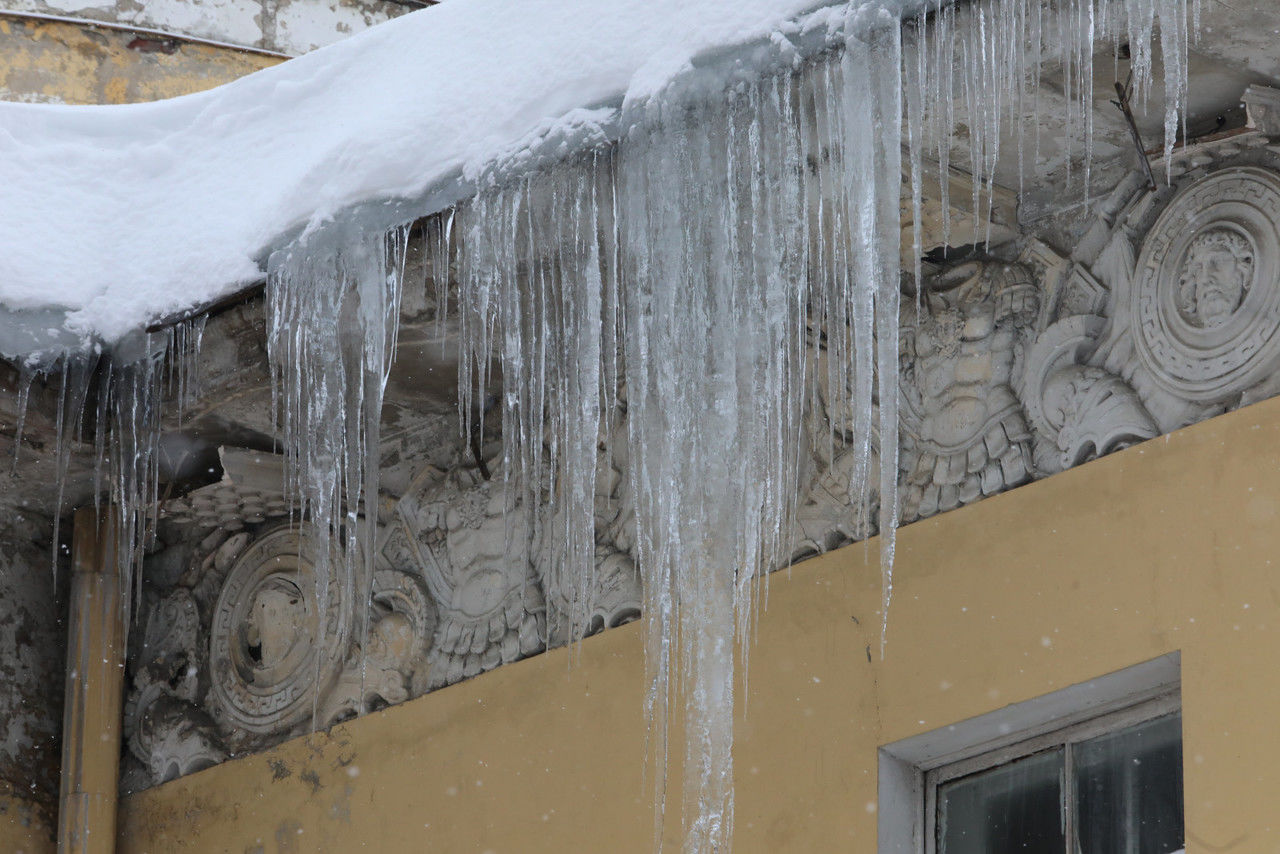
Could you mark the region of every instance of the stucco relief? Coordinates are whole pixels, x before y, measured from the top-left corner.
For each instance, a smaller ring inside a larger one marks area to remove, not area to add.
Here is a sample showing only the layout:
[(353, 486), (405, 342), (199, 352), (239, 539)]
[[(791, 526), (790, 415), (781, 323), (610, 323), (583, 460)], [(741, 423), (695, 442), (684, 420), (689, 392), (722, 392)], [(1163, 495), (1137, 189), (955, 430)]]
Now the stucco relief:
[(1159, 434), (1156, 426), (1133, 389), (1119, 377), (1103, 369), (1085, 363), (1106, 323), (1101, 316), (1078, 314), (1062, 318), (1040, 334), (1027, 355), (1023, 371), (1022, 398), (1036, 436), (1036, 473), (1040, 476), (1055, 473)]
[(1175, 305), (1182, 320), (1193, 328), (1212, 329), (1228, 324), (1239, 310), (1254, 281), (1254, 264), (1255, 248), (1247, 236), (1227, 227), (1220, 226), (1201, 231), (1189, 244), (1180, 270)]
[(362, 636), (355, 643), (334, 686), (325, 696), (319, 711), (319, 722), (328, 725), (410, 699), (428, 690), (429, 663), (427, 653), (438, 622), (437, 608), (421, 581), (413, 575), (386, 569), (377, 569), (373, 577), (370, 606)]
[(636, 540), (634, 495), (628, 480), (628, 443), (625, 387), (619, 397), (618, 406), (608, 423), (602, 424), (597, 440), (597, 463), (593, 496), (595, 538), (592, 572), (584, 584), (560, 572), (564, 531), (560, 519), (548, 519), (539, 538), (540, 553), (537, 558), (537, 571), (547, 598), (548, 642), (550, 646), (563, 645), (578, 636), (585, 636), (632, 621), (640, 615), (643, 596), (638, 573), (632, 554)]
[(445, 472), (427, 465), (396, 505), (394, 516), (383, 536), (382, 558), (390, 565), (420, 576), (438, 610), (438, 621), (427, 655), (427, 689), (442, 687), (570, 640), (570, 614), (582, 616), (586, 634), (627, 622), (639, 615), (641, 596), (639, 579), (630, 553), (634, 539), (634, 513), (622, 473), (625, 469), (625, 421), (620, 419), (602, 436), (594, 499), (596, 535), (593, 584), (585, 592), (570, 587), (556, 570), (551, 556), (561, 554), (556, 542), (562, 527), (540, 510), (526, 508), (515, 485), (505, 481), (500, 451), (491, 452), (486, 462), (487, 479), (479, 466), (462, 461)]
[[(900, 521), (907, 523), (960, 507), (1158, 434), (1140, 398), (1120, 375), (1087, 361), (1107, 323), (1104, 314), (1111, 298), (1109, 290), (1085, 268), (1032, 240), (1015, 262), (993, 257), (956, 264), (926, 277), (921, 300), (904, 300), (900, 339)], [(837, 438), (829, 463), (819, 453), (797, 511), (797, 559), (873, 534), (878, 490), (868, 489), (868, 505), (858, 508), (849, 493), (855, 467), (854, 450), (840, 445), (838, 421), (819, 400), (809, 420), (832, 429)], [(878, 464), (878, 441), (872, 441), (871, 462), (873, 481)], [(823, 443), (823, 430), (810, 430)]]
[(190, 566), (178, 585), (151, 603), (142, 626), (141, 643), (129, 653), (131, 684), (124, 715), (124, 740), (135, 763), (124, 763), (124, 787), (129, 791), (166, 781), (223, 761), (229, 754), (221, 732), (201, 703), (209, 685), (207, 630), (202, 615), (201, 600), (208, 602), (207, 575), (226, 568), (228, 560), (243, 547), (246, 537), (221, 534), (200, 543)]
[[(801, 446), (797, 454), (799, 495), (790, 539), (789, 558), (793, 563), (875, 535), (878, 508), (879, 453), (878, 410), (873, 401), (870, 441), (864, 449), (855, 439), (856, 414), (852, 411), (850, 389), (840, 387), (842, 371), (833, 370), (825, 344), (826, 336), (824, 330), (810, 328), (808, 338), (808, 375), (813, 378), (813, 392), (800, 435)], [(850, 488), (864, 469), (868, 473), (865, 497), (856, 498), (850, 495)]]
[(207, 704), (235, 747), (252, 745), (257, 738), (292, 729), (312, 718), (316, 698), (327, 694), (337, 679), (352, 640), (355, 590), (334, 566), (324, 580), (317, 571), (316, 538), (301, 536), (297, 528), (281, 525), (257, 536), (235, 561), (223, 581), (210, 619), (209, 656), (212, 678)]
[(414, 567), (422, 576), (439, 610), (439, 619), (428, 655), (427, 687), (436, 689), (546, 648), (546, 599), (535, 573), (533, 533), (526, 513), (499, 475), (486, 480), (477, 467), (460, 467), (445, 473), (427, 469), (397, 505), (396, 518), (382, 554), (398, 565)]
[[(130, 748), (151, 783), (436, 689), (569, 641), (570, 614), (587, 615), (586, 633), (637, 618), (643, 598), (633, 559), (635, 514), (628, 482), (625, 388), (613, 417), (601, 430), (595, 489), (594, 581), (585, 591), (566, 586), (552, 560), (563, 527), (543, 509), (523, 506), (526, 493), (506, 481), (500, 442), (441, 454), (451, 438), (413, 443), (431, 455), (394, 455), (396, 493), (379, 507), (375, 574), (357, 587), (332, 575), (320, 614), (313, 549), (283, 522), (278, 461), (268, 454), (223, 451), (227, 480), (169, 504), (169, 520), (210, 534), (194, 548), (185, 574), (152, 599), (142, 649), (132, 657), (133, 688), (126, 722)], [(905, 298), (900, 333), (900, 516), (905, 523), (967, 504), (1280, 391), (1280, 154), (1255, 132), (1181, 152), (1172, 186), (1150, 192), (1139, 177), (1127, 178), (1096, 206), (1091, 223), (1068, 252), (1028, 235), (979, 259), (937, 269), (924, 281), (920, 302)], [(865, 450), (852, 446), (851, 419), (824, 385), (822, 335), (814, 333), (811, 350), (816, 393), (797, 456), (802, 472), (792, 545), (795, 560), (875, 534), (876, 488), (856, 507), (849, 495), (863, 452), (875, 482), (881, 436)], [(546, 497), (554, 487), (544, 483), (527, 494)]]
[[(1093, 223), (1071, 252), (1061, 254), (1033, 237), (1023, 238), (1016, 258), (1005, 254), (946, 267), (925, 279), (920, 307), (905, 299), (901, 333), (901, 521), (908, 522), (972, 502), (1280, 391), (1280, 160), (1261, 134), (1246, 133), (1184, 151), (1170, 168), (1175, 183), (1151, 193), (1135, 174), (1096, 206)], [(872, 507), (854, 508), (849, 495), (850, 465), (846, 449), (810, 467), (810, 480), (798, 507), (798, 556), (815, 553), (874, 532)], [(814, 411), (812, 418), (833, 422), (829, 413)]]
[(1123, 180), (1096, 208), (1093, 223), (1070, 254), (1060, 254), (1034, 238), (1026, 238), (1015, 264), (993, 260), (948, 269), (925, 282), (924, 313), (903, 323), (902, 519), (909, 522), (1058, 471), (1280, 391), (1280, 159), (1265, 135), (1249, 131), (1182, 151), (1169, 167), (1173, 184), (1150, 192), (1136, 175)]
[(1263, 134), (1249, 132), (1200, 145), (1181, 153), (1171, 168), (1176, 177), (1172, 186), (1152, 193), (1134, 182), (1122, 183), (1100, 208), (1095, 223), (1069, 263), (1088, 269), (1111, 295), (1087, 341), (1082, 340), (1076, 362), (1121, 377), (1131, 388), (1152, 420), (1151, 436), (1166, 432), (1280, 392), (1280, 218), (1280, 161)]
[[(278, 496), (260, 494), (278, 473), (278, 459), (223, 448), (232, 477), (170, 504), (165, 518), (192, 532), (214, 528), (192, 551), (186, 571), (149, 603), (143, 649), (134, 654), (126, 731), (135, 764), (126, 783), (133, 790), (389, 705), (394, 704), (569, 641), (568, 612), (581, 591), (567, 590), (550, 567), (558, 527), (549, 518), (531, 518), (503, 476), (499, 445), (481, 468), (465, 453), (444, 470), (425, 463), (395, 504), (388, 504), (379, 521), (374, 573), (367, 582), (345, 577), (339, 545), (334, 543), (323, 597), (315, 542), (286, 517), (262, 515), (262, 507), (283, 507)], [(595, 571), (581, 631), (590, 633), (635, 619), (640, 613), (641, 585), (630, 552), (634, 538), (634, 513), (625, 482), (626, 424), (621, 414), (601, 438), (595, 500)]]
[(1037, 286), (1025, 266), (992, 261), (963, 264), (926, 280), (921, 313), (901, 330), (902, 467), (901, 519), (907, 522), (960, 506), (1028, 481), (1033, 474), (1031, 432), (1014, 386), (1040, 300)]
[(325, 595), (319, 596), (316, 543), (285, 517), (234, 521), (213, 529), (191, 551), (185, 571), (165, 590), (151, 593), (141, 642), (132, 654), (124, 733), (134, 762), (125, 767), (125, 786), (133, 791), (220, 762), (229, 755), (260, 749), (295, 735), (410, 698), (427, 690), (427, 650), (437, 624), (436, 607), (420, 578), (380, 566), (366, 584), (341, 573), (342, 554), (335, 543)]

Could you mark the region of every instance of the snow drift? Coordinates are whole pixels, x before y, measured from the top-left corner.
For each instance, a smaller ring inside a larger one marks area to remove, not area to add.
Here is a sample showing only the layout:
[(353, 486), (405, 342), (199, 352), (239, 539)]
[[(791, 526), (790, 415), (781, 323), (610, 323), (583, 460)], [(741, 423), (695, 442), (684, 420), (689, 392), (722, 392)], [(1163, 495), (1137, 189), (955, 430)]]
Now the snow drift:
[(206, 92), (155, 103), (98, 107), (0, 103), (0, 308), (0, 353), (13, 356), (114, 342), (149, 322), (200, 306), (263, 278), (266, 256), (298, 233), (362, 204), (383, 228), (470, 196), (478, 176), (503, 162), (521, 164), (540, 150), (558, 158), (584, 143), (617, 134), (621, 108), (643, 103), (705, 57), (752, 43), (787, 47), (789, 39), (837, 28), (844, 14), (821, 14), (822, 0), (622, 0), (585, 4), (579, 0), (457, 0), (383, 24), (340, 43)]

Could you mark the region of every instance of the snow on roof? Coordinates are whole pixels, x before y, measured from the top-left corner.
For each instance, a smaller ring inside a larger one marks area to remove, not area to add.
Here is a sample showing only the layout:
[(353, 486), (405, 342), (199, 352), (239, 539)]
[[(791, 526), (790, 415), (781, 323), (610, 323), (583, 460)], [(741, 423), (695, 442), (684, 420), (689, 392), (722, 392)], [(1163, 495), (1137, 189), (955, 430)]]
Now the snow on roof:
[(601, 132), (625, 104), (642, 103), (704, 57), (738, 45), (784, 40), (781, 35), (834, 26), (842, 14), (822, 0), (452, 0), (374, 27), (342, 42), (211, 90), (160, 102), (119, 106), (65, 106), (0, 103), (0, 353), (11, 356), (117, 340), (151, 321), (211, 302), (263, 277), (264, 257), (307, 226), (323, 222), (354, 206), (414, 199), (417, 215), (437, 210), (465, 196), (467, 182), (502, 159), (527, 154), (529, 140), (560, 134), (560, 147)]

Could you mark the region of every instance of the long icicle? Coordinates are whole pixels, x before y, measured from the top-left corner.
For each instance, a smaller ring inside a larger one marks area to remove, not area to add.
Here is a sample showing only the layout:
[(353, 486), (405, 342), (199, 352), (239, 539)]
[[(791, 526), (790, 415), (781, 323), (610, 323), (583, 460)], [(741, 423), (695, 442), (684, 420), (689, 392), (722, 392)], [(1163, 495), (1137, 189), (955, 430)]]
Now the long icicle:
[[(913, 216), (922, 219), (924, 151), (936, 151), (944, 242), (950, 237), (951, 164), (968, 161), (973, 242), (989, 237), (1004, 121), (1021, 121), (1026, 81), (1038, 79), (1045, 25), (1036, 0), (982, 0), (959, 11), (949, 6), (919, 20), (919, 41), (904, 78), (900, 20), (874, 5), (850, 7), (843, 49), (710, 97), (680, 94), (631, 109), (632, 128), (614, 149), (594, 151), (538, 174), (489, 180), (480, 194), (432, 226), (439, 255), (457, 247), (462, 356), (459, 383), (464, 440), (475, 443), (492, 403), (502, 400), (504, 506), (512, 520), (507, 549), (528, 556), (561, 608), (556, 636), (568, 641), (585, 634), (595, 584), (593, 492), (601, 441), (618, 410), (626, 409), (628, 474), (636, 507), (636, 556), (645, 586), (650, 723), (663, 773), (656, 775), (657, 833), (661, 833), (671, 703), (683, 701), (684, 848), (691, 852), (727, 850), (733, 827), (732, 762), (735, 646), (749, 635), (760, 569), (782, 563), (798, 485), (800, 422), (821, 393), (824, 405), (854, 457), (848, 495), (856, 515), (878, 506), (883, 582), (881, 647), (886, 642), (897, 512), (897, 414), (903, 80), (907, 78)], [(328, 534), (352, 537), (360, 504), (377, 494), (367, 471), (353, 475), (376, 450), (376, 406), (387, 363), (364, 349), (359, 378), (311, 340), (341, 329), (353, 310), (342, 295), (359, 276), (347, 259), (365, 250), (350, 236), (302, 247), (273, 266), (273, 344), (293, 486), (302, 492), (304, 512)], [(1159, 17), (1166, 64), (1182, 69), (1186, 11), (1178, 0), (1124, 1), (1129, 35), (1146, 38), (1134, 51), (1140, 90), (1148, 91), (1154, 18)], [(1093, 46), (1112, 20), (1078, 4), (1065, 57), (1067, 84), (1087, 111)], [(448, 260), (436, 260), (437, 320), (447, 311)], [(808, 374), (810, 335), (825, 349), (825, 365)], [(951, 138), (961, 122), (967, 126), (967, 152)], [(363, 332), (374, 326), (359, 286)], [(837, 429), (827, 430), (827, 460), (835, 458)], [(555, 553), (533, 555), (534, 545), (556, 543)], [(342, 416), (339, 401), (361, 414)]]

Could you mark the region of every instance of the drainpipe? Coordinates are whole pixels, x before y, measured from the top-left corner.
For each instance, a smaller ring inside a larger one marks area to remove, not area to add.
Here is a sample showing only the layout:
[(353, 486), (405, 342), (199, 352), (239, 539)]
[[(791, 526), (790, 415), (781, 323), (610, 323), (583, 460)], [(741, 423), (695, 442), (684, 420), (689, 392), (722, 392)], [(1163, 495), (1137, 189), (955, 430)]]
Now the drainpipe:
[(71, 580), (58, 839), (58, 854), (111, 854), (115, 849), (125, 650), (117, 541), (116, 515), (106, 506), (100, 516), (92, 507), (76, 510), (73, 535), (73, 572)]

